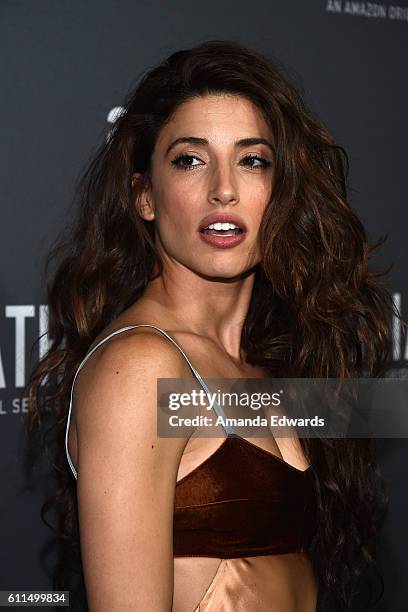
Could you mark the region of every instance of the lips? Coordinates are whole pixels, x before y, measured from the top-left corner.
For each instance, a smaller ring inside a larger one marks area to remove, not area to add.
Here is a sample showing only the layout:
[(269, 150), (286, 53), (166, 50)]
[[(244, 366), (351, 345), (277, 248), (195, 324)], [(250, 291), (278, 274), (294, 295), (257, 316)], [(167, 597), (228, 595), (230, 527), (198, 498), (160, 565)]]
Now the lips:
[(219, 222), (224, 223), (229, 222), (235, 225), (240, 228), (243, 232), (247, 232), (247, 228), (243, 220), (240, 216), (234, 214), (226, 213), (213, 213), (203, 218), (199, 225), (198, 231), (201, 231), (209, 225)]

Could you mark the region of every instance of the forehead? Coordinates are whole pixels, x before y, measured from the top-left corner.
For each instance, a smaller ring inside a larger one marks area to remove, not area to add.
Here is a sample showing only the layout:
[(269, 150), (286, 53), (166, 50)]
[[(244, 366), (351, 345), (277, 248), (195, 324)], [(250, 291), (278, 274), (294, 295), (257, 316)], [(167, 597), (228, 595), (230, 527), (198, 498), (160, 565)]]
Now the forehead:
[(193, 98), (179, 105), (169, 120), (161, 131), (156, 146), (164, 145), (170, 140), (182, 134), (185, 135), (206, 137), (215, 143), (218, 139), (223, 141), (256, 136), (271, 137), (271, 131), (260, 110), (255, 104), (245, 97), (229, 94), (211, 95)]

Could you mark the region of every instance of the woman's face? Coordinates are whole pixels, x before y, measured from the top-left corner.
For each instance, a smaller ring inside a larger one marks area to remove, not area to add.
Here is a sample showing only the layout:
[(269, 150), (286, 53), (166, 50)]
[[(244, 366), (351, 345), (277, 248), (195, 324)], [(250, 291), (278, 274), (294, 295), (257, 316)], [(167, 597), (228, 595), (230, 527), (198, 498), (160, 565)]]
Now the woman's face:
[[(274, 170), (273, 139), (271, 131), (257, 107), (246, 98), (224, 94), (198, 97), (181, 104), (160, 133), (152, 156), (151, 189), (143, 194), (138, 206), (140, 215), (147, 220), (155, 220), (155, 241), (166, 267), (168, 261), (184, 266), (203, 276), (218, 278), (232, 278), (249, 270), (259, 263), (258, 234), (263, 214), (272, 194)], [(199, 230), (204, 226), (231, 222), (243, 231), (227, 226)], [(224, 215), (218, 219), (214, 215)]]

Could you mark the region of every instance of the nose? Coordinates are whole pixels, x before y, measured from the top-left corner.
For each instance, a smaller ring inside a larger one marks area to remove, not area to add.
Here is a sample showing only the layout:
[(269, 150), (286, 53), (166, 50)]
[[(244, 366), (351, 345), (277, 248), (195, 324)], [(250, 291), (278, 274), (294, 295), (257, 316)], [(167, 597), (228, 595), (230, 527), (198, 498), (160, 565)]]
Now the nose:
[(211, 204), (220, 205), (231, 204), (236, 205), (239, 201), (238, 189), (232, 180), (230, 168), (223, 169), (219, 168), (214, 174), (213, 178), (213, 182), (209, 190), (208, 196), (208, 200)]

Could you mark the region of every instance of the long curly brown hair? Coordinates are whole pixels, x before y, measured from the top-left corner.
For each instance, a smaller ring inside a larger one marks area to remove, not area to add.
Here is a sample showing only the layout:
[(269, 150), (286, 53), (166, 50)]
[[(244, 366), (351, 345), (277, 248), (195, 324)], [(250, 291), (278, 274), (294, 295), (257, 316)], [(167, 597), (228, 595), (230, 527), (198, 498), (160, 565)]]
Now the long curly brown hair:
[[(162, 265), (154, 244), (154, 226), (137, 216), (131, 184), (132, 173), (141, 173), (145, 181), (150, 182), (150, 160), (160, 130), (179, 105), (193, 97), (216, 93), (231, 93), (246, 97), (260, 109), (274, 136), (276, 159), (273, 193), (260, 228), (261, 262), (257, 267), (253, 292), (242, 335), (242, 345), (249, 363), (266, 368), (277, 377), (382, 377), (389, 366), (392, 343), (390, 317), (395, 316), (405, 325), (382, 278), (388, 271), (368, 271), (369, 257), (384, 241), (369, 245), (365, 229), (348, 202), (348, 156), (304, 103), (301, 94), (278, 62), (237, 42), (213, 40), (174, 53), (157, 66), (143, 75), (125, 102), (124, 110), (88, 165), (79, 182), (71, 222), (48, 255), (44, 270), (46, 278), (50, 348), (33, 370), (28, 383), (29, 409), (25, 424), (29, 440), (46, 452), (53, 469), (55, 489), (42, 508), (42, 516), (53, 531), (58, 554), (53, 580), (54, 588), (74, 589), (73, 576), (77, 575), (79, 609), (87, 609), (81, 564), (75, 482), (66, 460), (64, 438), (72, 382), (77, 368), (95, 338), (128, 307), (140, 298), (157, 265), (160, 274)], [(319, 589), (319, 610), (351, 610), (354, 591), (373, 566), (384, 583), (376, 559), (377, 542), (387, 503), (386, 489), (377, 459), (374, 439), (305, 439), (300, 440), (315, 479), (319, 519), (318, 528), (309, 550), (316, 572)], [(56, 524), (47, 522), (46, 513), (53, 511)], [(49, 274), (50, 262), (56, 262), (53, 274)]]

